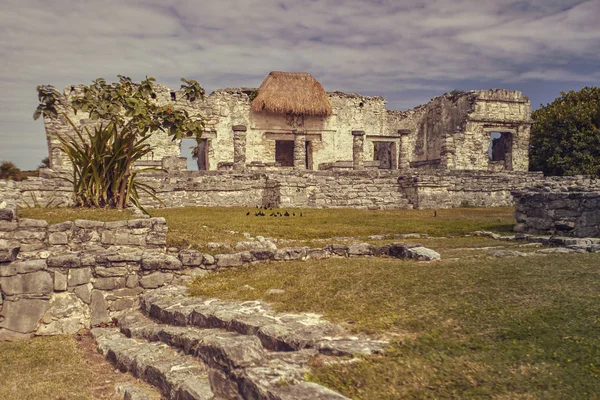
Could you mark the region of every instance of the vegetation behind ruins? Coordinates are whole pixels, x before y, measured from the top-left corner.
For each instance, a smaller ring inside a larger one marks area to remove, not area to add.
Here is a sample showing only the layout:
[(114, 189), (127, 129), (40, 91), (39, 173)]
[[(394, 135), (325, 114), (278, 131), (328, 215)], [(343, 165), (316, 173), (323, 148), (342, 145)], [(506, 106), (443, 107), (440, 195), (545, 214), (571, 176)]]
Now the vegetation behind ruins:
[(545, 175), (570, 175), (585, 174), (595, 176), (600, 176), (600, 87), (585, 87), (579, 91), (571, 91), (562, 94), (551, 103), (541, 107), (532, 113), (534, 123), (532, 127), (530, 145), (530, 169), (537, 171), (543, 171)]

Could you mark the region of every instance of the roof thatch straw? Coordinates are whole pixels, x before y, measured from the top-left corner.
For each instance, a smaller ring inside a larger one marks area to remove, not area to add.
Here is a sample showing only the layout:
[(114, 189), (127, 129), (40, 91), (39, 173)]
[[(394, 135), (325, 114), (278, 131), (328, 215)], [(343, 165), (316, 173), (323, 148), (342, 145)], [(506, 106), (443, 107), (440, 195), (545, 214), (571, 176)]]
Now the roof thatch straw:
[(252, 110), (256, 112), (269, 112), (283, 114), (287, 114), (317, 116), (329, 116), (332, 112), (332, 107), (328, 96), (321, 84), (308, 73), (294, 72), (271, 72), (263, 82), (258, 90), (258, 94), (252, 102)]

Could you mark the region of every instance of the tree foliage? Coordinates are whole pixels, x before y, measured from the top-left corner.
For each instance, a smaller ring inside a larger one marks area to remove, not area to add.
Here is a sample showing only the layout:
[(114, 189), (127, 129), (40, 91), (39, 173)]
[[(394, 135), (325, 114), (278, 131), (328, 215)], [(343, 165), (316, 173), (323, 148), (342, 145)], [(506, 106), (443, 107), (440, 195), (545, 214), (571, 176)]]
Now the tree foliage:
[(0, 164), (0, 179), (13, 180), (20, 180), (21, 171), (13, 162), (9, 161), (2, 161)]
[[(156, 171), (156, 169), (133, 169), (134, 164), (153, 150), (147, 142), (151, 134), (157, 131), (164, 131), (174, 140), (190, 136), (199, 141), (205, 124), (201, 117), (190, 118), (186, 110), (177, 108), (175, 104), (159, 105), (154, 94), (154, 78), (148, 77), (140, 83), (135, 83), (128, 77), (118, 75), (119, 81), (109, 84), (102, 78), (97, 79), (79, 93), (67, 100), (51, 85), (37, 86), (39, 104), (32, 118), (37, 119), (42, 115), (47, 118), (64, 118), (73, 130), (73, 136), (57, 136), (61, 149), (73, 164), (74, 201), (77, 206), (126, 208), (130, 201), (140, 208), (139, 191), (144, 191), (156, 197), (153, 188), (136, 180), (140, 172)], [(197, 81), (182, 79), (181, 88), (185, 95), (180, 101), (192, 102), (203, 98), (205, 91)], [(92, 128), (85, 125), (82, 129), (73, 124), (62, 107), (71, 107), (75, 113), (85, 112), (96, 125)]]
[(600, 176), (600, 87), (585, 87), (579, 91), (561, 92), (561, 96), (550, 103), (533, 112), (532, 116), (534, 121), (531, 132), (530, 151), (530, 169), (542, 171), (547, 175), (570, 175), (583, 174), (595, 176)]

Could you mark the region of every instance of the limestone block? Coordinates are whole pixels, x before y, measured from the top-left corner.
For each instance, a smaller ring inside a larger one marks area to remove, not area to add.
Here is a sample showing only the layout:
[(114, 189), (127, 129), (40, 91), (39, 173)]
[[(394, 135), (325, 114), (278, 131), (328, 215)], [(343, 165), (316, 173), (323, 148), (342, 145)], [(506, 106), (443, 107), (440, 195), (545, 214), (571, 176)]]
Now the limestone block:
[(81, 228), (84, 229), (93, 229), (104, 228), (105, 223), (101, 221), (83, 220), (75, 220), (73, 223), (75, 227)]
[(84, 267), (82, 268), (70, 269), (68, 273), (68, 286), (77, 286), (91, 282), (92, 274), (90, 267)]
[(39, 328), (36, 333), (42, 335), (73, 334), (82, 329), (90, 327), (90, 318), (89, 307), (73, 293), (55, 293), (49, 301), (49, 308), (42, 318), (43, 323)]
[(194, 250), (182, 250), (179, 254), (179, 258), (184, 266), (197, 266), (202, 265), (203, 257), (202, 253), (198, 251)]
[(6, 240), (0, 239), (0, 263), (4, 263), (11, 262), (15, 260), (20, 250), (20, 245), (15, 242), (10, 242)]
[(120, 277), (128, 275), (128, 269), (125, 267), (110, 266), (108, 267), (99, 266), (94, 267), (94, 276), (99, 277)]
[(222, 268), (237, 267), (243, 265), (243, 261), (241, 253), (235, 253), (231, 254), (220, 254), (215, 256), (215, 260), (217, 267)]
[(64, 232), (54, 232), (49, 234), (49, 243), (53, 245), (64, 245), (68, 244), (68, 237), (66, 233)]
[(133, 298), (122, 298), (114, 301), (109, 305), (109, 310), (112, 311), (122, 311), (124, 310), (133, 308), (135, 301)]
[(180, 260), (173, 256), (165, 254), (152, 254), (148, 253), (143, 255), (142, 260), (142, 269), (147, 270), (177, 270), (182, 269), (183, 266)]
[(139, 282), (139, 278), (137, 274), (135, 273), (134, 273), (127, 276), (126, 281), (126, 287), (129, 288), (134, 288), (138, 286)]
[(108, 312), (108, 306), (103, 293), (99, 290), (93, 290), (91, 294), (91, 306), (90, 310), (91, 318), (91, 326), (95, 326), (99, 325), (103, 323), (108, 323), (113, 322)]
[(126, 279), (123, 277), (106, 277), (104, 278), (96, 278), (92, 283), (95, 289), (104, 290), (112, 290), (116, 289), (125, 288), (126, 284)]
[(64, 254), (52, 255), (46, 260), (48, 267), (69, 268), (79, 268), (81, 265), (81, 259), (79, 255), (75, 253), (71, 253), (69, 254)]
[(71, 230), (73, 224), (71, 220), (66, 222), (50, 225), (48, 227), (48, 232), (52, 233), (55, 232), (65, 232)]
[(47, 227), (48, 225), (47, 221), (43, 220), (21, 218), (19, 221), (19, 227), (22, 228), (37, 228), (42, 229)]
[(62, 291), (66, 291), (67, 289), (67, 275), (64, 274), (59, 271), (54, 271), (54, 291), (60, 292)]
[(413, 259), (420, 261), (427, 261), (440, 260), (441, 258), (440, 254), (433, 250), (423, 247), (414, 247), (409, 249), (408, 250), (408, 258)]
[(86, 304), (90, 304), (91, 303), (91, 299), (92, 285), (88, 283), (89, 284), (78, 286), (73, 289), (73, 293)]
[(43, 316), (50, 306), (48, 300), (32, 299), (21, 299), (17, 301), (5, 301), (0, 314), (5, 319), (0, 324), (0, 328), (4, 328), (19, 333), (27, 333), (35, 331)]
[(46, 269), (46, 264), (45, 260), (29, 260), (27, 261), (16, 261), (6, 265), (0, 266), (0, 277), (4, 277), (13, 276), (19, 274), (25, 274), (42, 270)]
[(4, 277), (0, 278), (0, 286), (3, 292), (7, 295), (32, 294), (48, 294), (53, 292), (54, 286), (53, 281), (49, 273), (45, 271), (36, 272), (25, 274), (21, 274), (9, 277)]
[(143, 288), (150, 289), (154, 289), (165, 285), (169, 283), (173, 280), (174, 275), (171, 273), (155, 272), (148, 275), (143, 276), (140, 280), (140, 284)]

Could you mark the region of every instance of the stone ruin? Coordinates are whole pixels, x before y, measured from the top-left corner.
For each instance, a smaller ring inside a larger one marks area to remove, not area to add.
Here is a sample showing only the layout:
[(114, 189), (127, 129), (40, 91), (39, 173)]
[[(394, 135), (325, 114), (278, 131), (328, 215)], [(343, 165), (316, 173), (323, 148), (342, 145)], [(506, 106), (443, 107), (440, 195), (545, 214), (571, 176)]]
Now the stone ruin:
[[(243, 88), (217, 90), (200, 101), (188, 102), (182, 92), (159, 85), (155, 86), (156, 102), (184, 109), (192, 116), (202, 116), (207, 125), (199, 146), (198, 168), (202, 171), (235, 169), (239, 171), (340, 170), (406, 170), (425, 171), (434, 170), (527, 171), (531, 109), (529, 100), (521, 92), (497, 89), (450, 93), (432, 99), (429, 103), (407, 111), (386, 110), (384, 98), (337, 92), (326, 93), (318, 82), (308, 74), (272, 72), (259, 89)], [(186, 170), (186, 162), (181, 157), (181, 141), (170, 141), (165, 133), (156, 132), (150, 143), (154, 150), (141, 164), (166, 167), (170, 170)], [(73, 137), (72, 128), (61, 118), (45, 118), (51, 169), (58, 171), (70, 170), (69, 161), (62, 152), (56, 135)], [(80, 127), (93, 123), (83, 113), (74, 114), (70, 108), (62, 109)], [(65, 87), (63, 104), (82, 93), (82, 85)], [(316, 99), (320, 94), (321, 104), (298, 104), (296, 91)], [(269, 102), (256, 106), (262, 94), (269, 93)], [(268, 85), (276, 80), (278, 86)], [(260, 94), (252, 101), (253, 93)]]
[(515, 215), (517, 222), (514, 231), (535, 234), (548, 234), (566, 236), (573, 236), (581, 238), (588, 237), (600, 237), (600, 180), (593, 180), (589, 185), (560, 186), (547, 184), (514, 192), (515, 202)]

